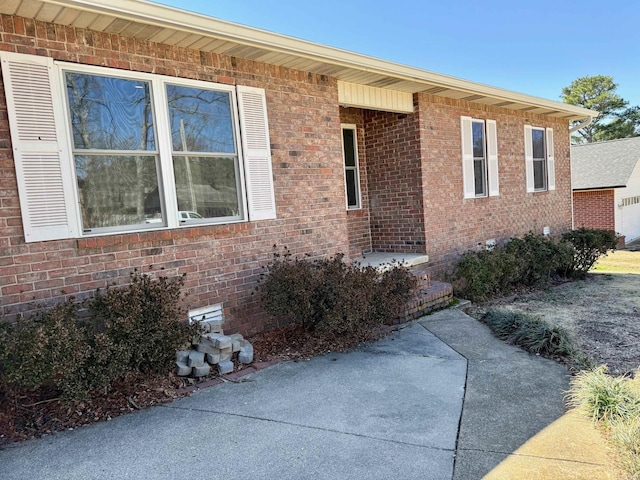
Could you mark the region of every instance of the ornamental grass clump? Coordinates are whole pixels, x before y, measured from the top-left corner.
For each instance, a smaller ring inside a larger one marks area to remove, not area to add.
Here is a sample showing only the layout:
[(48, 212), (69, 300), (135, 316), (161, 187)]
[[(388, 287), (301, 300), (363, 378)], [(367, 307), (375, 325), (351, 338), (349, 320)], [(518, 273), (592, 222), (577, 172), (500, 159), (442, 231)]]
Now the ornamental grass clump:
[(507, 310), (490, 309), (486, 312), (481, 319), (494, 333), (497, 337), (512, 344), (517, 345), (530, 352), (550, 357), (573, 358), (577, 356), (578, 351), (567, 331), (561, 327), (552, 325), (542, 318)]
[(636, 371), (635, 378), (625, 377), (613, 377), (608, 375), (606, 365), (589, 371), (583, 371), (576, 375), (571, 382), (571, 386), (567, 396), (567, 402), (570, 407), (577, 408), (603, 429), (615, 448), (620, 465), (630, 480), (640, 480), (640, 371)]
[(571, 387), (567, 396), (569, 406), (579, 408), (595, 421), (606, 422), (637, 419), (640, 415), (640, 391), (631, 384), (630, 380), (624, 377), (614, 377), (607, 374), (607, 369), (604, 365), (592, 370), (579, 372), (571, 381)]

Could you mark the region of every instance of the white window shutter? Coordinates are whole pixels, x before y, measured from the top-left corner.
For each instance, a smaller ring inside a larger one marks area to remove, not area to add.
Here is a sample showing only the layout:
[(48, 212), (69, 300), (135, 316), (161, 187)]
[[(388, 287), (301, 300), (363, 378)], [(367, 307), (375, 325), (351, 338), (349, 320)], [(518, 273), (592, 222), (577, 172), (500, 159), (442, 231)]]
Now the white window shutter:
[(524, 128), (525, 159), (526, 175), (526, 192), (535, 192), (533, 158), (532, 127), (529, 125), (525, 125)]
[(548, 190), (556, 190), (555, 173), (555, 164), (554, 147), (554, 143), (553, 128), (547, 128), (546, 131), (547, 160), (548, 182)]
[(269, 135), (265, 93), (263, 89), (241, 86), (237, 87), (242, 143), (244, 157), (249, 217), (251, 221), (276, 218), (276, 210), (271, 159)]
[(499, 196), (499, 178), (498, 159), (497, 136), (497, 126), (495, 120), (486, 120), (487, 150), (488, 182), (489, 196)]
[(473, 142), (472, 121), (471, 117), (461, 116), (461, 132), (462, 154), (463, 189), (464, 194), (464, 198), (475, 198), (474, 166), (473, 153)]
[(64, 110), (52, 59), (43, 57), (4, 52), (0, 55), (6, 98), (14, 160), (16, 171), (25, 238), (25, 242), (32, 242), (76, 237), (73, 194), (73, 173), (64, 136)]

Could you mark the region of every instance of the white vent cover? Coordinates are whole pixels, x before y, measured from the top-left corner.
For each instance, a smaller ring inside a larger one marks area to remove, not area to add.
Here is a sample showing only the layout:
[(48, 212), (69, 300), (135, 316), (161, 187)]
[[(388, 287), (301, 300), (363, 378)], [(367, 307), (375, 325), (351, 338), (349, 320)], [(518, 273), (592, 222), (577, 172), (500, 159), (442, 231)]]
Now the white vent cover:
[(189, 318), (189, 322), (191, 323), (199, 321), (202, 322), (223, 323), (224, 319), (223, 303), (213, 305), (207, 306), (191, 310), (188, 312)]

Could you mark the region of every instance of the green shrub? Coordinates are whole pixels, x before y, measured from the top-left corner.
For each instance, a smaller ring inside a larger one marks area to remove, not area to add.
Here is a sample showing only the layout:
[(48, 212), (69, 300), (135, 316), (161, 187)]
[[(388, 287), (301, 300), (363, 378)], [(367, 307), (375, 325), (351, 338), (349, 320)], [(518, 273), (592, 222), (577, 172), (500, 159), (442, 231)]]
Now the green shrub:
[[(8, 392), (20, 388), (34, 388), (51, 383), (66, 398), (75, 399), (82, 398), (94, 389), (108, 386), (115, 380), (131, 372), (168, 372), (172, 367), (176, 350), (186, 344), (199, 331), (199, 327), (182, 321), (186, 316), (181, 304), (183, 279), (170, 280), (164, 277), (153, 280), (148, 276), (133, 273), (128, 287), (113, 287), (80, 305), (71, 300), (13, 324), (0, 324), (0, 391)], [(89, 318), (79, 318), (78, 311), (81, 305), (89, 311)]]
[(564, 244), (555, 242), (553, 238), (547, 236), (535, 235), (530, 232), (522, 238), (514, 238), (504, 246), (505, 250), (516, 259), (518, 267), (515, 272), (510, 272), (511, 284), (533, 287), (538, 287), (547, 283), (549, 279), (567, 264), (572, 257), (573, 253), (570, 247)]
[(58, 305), (47, 311), (42, 311), (29, 318), (20, 320), (14, 325), (3, 327), (6, 333), (1, 349), (4, 353), (1, 362), (4, 373), (3, 380), (10, 386), (36, 387), (48, 383), (55, 385), (64, 393), (70, 395), (73, 388), (68, 385), (68, 379), (73, 377), (91, 353), (91, 348), (86, 341), (86, 331), (76, 322), (77, 305), (69, 301)]
[(120, 361), (127, 365), (130, 370), (145, 373), (170, 371), (175, 360), (175, 352), (188, 342), (197, 332), (197, 326), (188, 324), (182, 320), (186, 318), (186, 312), (182, 304), (182, 296), (181, 291), (184, 281), (182, 277), (171, 279), (160, 277), (154, 280), (150, 276), (133, 273), (128, 288), (109, 287), (103, 295), (100, 291), (88, 305), (90, 316), (104, 331), (105, 338), (101, 340), (105, 350), (114, 350), (114, 355), (122, 357)]
[(376, 269), (343, 262), (343, 254), (338, 254), (332, 257), (313, 260), (293, 258), (287, 250), (283, 255), (275, 254), (272, 262), (266, 267), (267, 273), (261, 280), (259, 287), (260, 298), (267, 313), (277, 318), (298, 322), (308, 330), (324, 335), (346, 334), (358, 334), (379, 326), (386, 320), (394, 318), (409, 298), (418, 281), (405, 267), (394, 265), (380, 275)]
[(573, 251), (569, 245), (557, 243), (549, 237), (539, 236), (530, 233), (521, 238), (515, 238), (511, 240), (504, 246), (496, 246), (492, 251), (472, 251), (464, 254), (455, 269), (454, 280), (456, 287), (462, 295), (473, 301), (483, 301), (496, 295), (507, 294), (521, 287), (538, 287), (545, 284), (549, 279), (570, 262), (573, 256)]
[(577, 278), (583, 278), (599, 258), (616, 249), (618, 241), (618, 238), (614, 231), (593, 229), (580, 228), (566, 233), (562, 235), (562, 243), (571, 245), (573, 249), (573, 257), (567, 262), (566, 269), (566, 275)]
[(553, 326), (541, 318), (510, 311), (491, 309), (485, 313), (481, 320), (488, 325), (497, 337), (521, 347), (530, 352), (555, 357), (566, 357), (573, 358), (578, 353), (567, 331), (561, 327)]

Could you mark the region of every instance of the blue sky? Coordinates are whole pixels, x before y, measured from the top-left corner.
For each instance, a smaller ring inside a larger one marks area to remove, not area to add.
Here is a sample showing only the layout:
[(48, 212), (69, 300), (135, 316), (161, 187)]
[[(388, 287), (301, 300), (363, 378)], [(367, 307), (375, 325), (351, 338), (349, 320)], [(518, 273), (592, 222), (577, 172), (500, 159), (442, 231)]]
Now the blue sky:
[(473, 81), (558, 101), (562, 88), (580, 76), (601, 74), (612, 76), (618, 85), (618, 93), (633, 105), (640, 105), (640, 2), (633, 0), (524, 1), (514, 0), (492, 0), (487, 2), (464, 0), (368, 0), (335, 1), (325, 0), (313, 2), (282, 0), (155, 0), (161, 3), (238, 23)]

